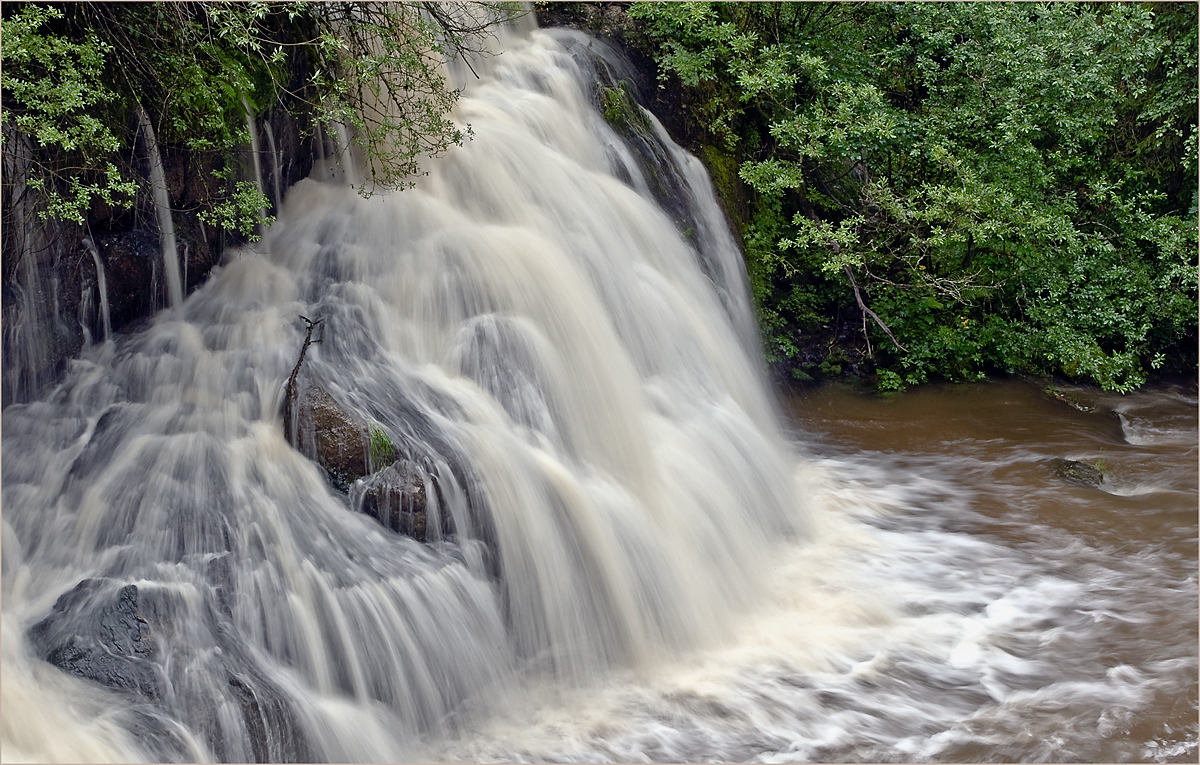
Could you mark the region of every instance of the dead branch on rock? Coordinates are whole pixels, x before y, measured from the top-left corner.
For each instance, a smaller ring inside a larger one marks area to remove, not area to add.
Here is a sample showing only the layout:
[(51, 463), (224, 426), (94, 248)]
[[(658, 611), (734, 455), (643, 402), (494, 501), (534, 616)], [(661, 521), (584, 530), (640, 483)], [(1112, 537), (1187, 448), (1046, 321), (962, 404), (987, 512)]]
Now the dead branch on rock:
[(299, 317), (307, 324), (307, 332), (296, 364), (287, 383), (285, 395), (285, 429), (290, 433), (291, 416), (297, 395), (296, 381), (303, 361), (308, 348), (313, 343), (321, 343), (323, 339), (323, 330), (320, 338), (314, 341), (312, 337), (314, 328), (323, 324), (324, 319), (312, 320), (302, 315)]

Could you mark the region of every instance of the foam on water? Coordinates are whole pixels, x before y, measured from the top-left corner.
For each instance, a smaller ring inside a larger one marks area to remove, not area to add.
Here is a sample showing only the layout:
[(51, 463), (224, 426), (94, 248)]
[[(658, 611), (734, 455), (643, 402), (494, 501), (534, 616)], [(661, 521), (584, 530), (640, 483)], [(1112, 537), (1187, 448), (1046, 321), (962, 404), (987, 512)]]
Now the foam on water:
[[(117, 338), (76, 363), (71, 376), (47, 400), (6, 410), (4, 420), (4, 617), (7, 631), (28, 636), (3, 656), (20, 690), (25, 674), (55, 672), (41, 661), (94, 663), (86, 638), (128, 610), (134, 647), (120, 650), (116, 683), (137, 693), (95, 690), (117, 710), (102, 723), (25, 729), (26, 751), (55, 758), (49, 738), (97, 739), (132, 758), (381, 760), (407, 757), (417, 742), (467, 725), (529, 679), (571, 685), (715, 640), (729, 630), (723, 619), (755, 602), (776, 540), (805, 534), (804, 504), (789, 480), (789, 455), (761, 369), (743, 275), (730, 233), (714, 222), (689, 240), (646, 194), (641, 169), (593, 106), (586, 37), (526, 31), (493, 60), (456, 110), (455, 119), (473, 124), (478, 138), (436, 163), (414, 191), (362, 199), (354, 189), (308, 181), (294, 187), (261, 247), (234, 254), (189, 298), (138, 335)], [(304, 374), (357, 416), (373, 422), (424, 475), (453, 533), (422, 544), (382, 529), (330, 489), (319, 469), (284, 441), (280, 418), (283, 388), (303, 339), (302, 315), (323, 320), (323, 338), (306, 355)], [(679, 180), (687, 206), (711, 217), (718, 207), (694, 159)], [(7, 689), (35, 708), (52, 702), (67, 682), (38, 695)]]
[[(744, 275), (703, 170), (651, 123), (674, 163), (687, 214), (706, 223), (688, 236), (654, 202), (641, 163), (593, 106), (591, 40), (577, 33), (524, 30), (481, 70), (454, 113), (477, 137), (434, 163), (414, 191), (363, 199), (352, 189), (310, 181), (293, 188), (261, 248), (233, 254), (206, 284), (144, 331), (92, 348), (46, 400), (6, 409), (3, 420), (3, 756), (52, 760), (609, 760), (1168, 759), (1195, 752), (1196, 728), (1148, 729), (1156, 704), (1195, 703), (1196, 652), (1153, 634), (1176, 618), (1196, 620), (1195, 562), (1169, 543), (1128, 548), (1045, 521), (1028, 482), (1005, 478), (1045, 458), (1026, 444), (996, 455), (987, 442), (947, 435), (946, 453), (812, 449), (806, 437), (789, 444), (762, 373)], [(323, 320), (324, 338), (308, 351), (303, 371), (349, 411), (374, 423), (419, 470), (451, 530), (422, 545), (359, 514), (282, 435), (283, 390), (306, 332), (301, 316)], [(139, 644), (120, 660), (137, 688), (116, 691), (69, 676), (44, 660), (118, 617), (136, 587)], [(1129, 445), (1115, 431), (1083, 446), (1078, 456)], [(1126, 448), (1115, 468), (1135, 483), (1145, 466)], [(982, 512), (985, 481), (1007, 509), (1001, 518)], [(1095, 500), (1074, 488), (1056, 495), (1071, 509)], [(1167, 482), (1181, 496), (1194, 496), (1194, 482)]]
[[(929, 463), (923, 477), (895, 469), (895, 455), (803, 459), (795, 475), (813, 503), (815, 537), (778, 560), (770, 579), (769, 604), (739, 619), (729, 645), (681, 656), (651, 672), (625, 674), (586, 693), (539, 689), (535, 699), (472, 735), (430, 752), (427, 758), (448, 761), (676, 762), (681, 761), (832, 762), (952, 761), (1184, 761), (1196, 752), (1197, 727), (1177, 704), (1189, 698), (1194, 721), (1197, 659), (1186, 642), (1138, 632), (1160, 629), (1162, 612), (1175, 613), (1182, 634), (1195, 619), (1196, 580), (1168, 555), (1151, 548), (1131, 558), (1045, 527), (1034, 545), (1014, 545), (978, 532), (986, 521), (974, 511), (970, 489)], [(980, 528), (952, 530), (966, 522)]]

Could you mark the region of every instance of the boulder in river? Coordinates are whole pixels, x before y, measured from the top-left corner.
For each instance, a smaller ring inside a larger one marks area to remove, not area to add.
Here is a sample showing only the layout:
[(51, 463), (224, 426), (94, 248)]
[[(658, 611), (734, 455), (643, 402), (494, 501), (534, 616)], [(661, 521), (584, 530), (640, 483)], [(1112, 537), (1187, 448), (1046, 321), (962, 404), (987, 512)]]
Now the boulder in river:
[(301, 453), (317, 462), (326, 472), (332, 485), (340, 491), (347, 492), (354, 481), (369, 474), (370, 437), (368, 423), (344, 409), (320, 384), (310, 380), (298, 387), (295, 400), (287, 400), (284, 414), (285, 436)]
[(29, 632), (30, 641), (46, 661), (69, 673), (115, 689), (129, 691), (149, 699), (158, 699), (162, 694), (154, 660), (157, 652), (149, 621), (143, 614), (137, 585), (126, 585), (117, 589), (115, 583), (99, 579), (85, 579), (69, 592), (60, 597), (47, 617), (33, 626)]
[[(424, 542), (428, 535), (427, 504), (427, 473), (410, 460), (397, 459), (395, 447), (381, 428), (353, 414), (343, 407), (318, 383), (308, 380), (297, 386), (296, 398), (287, 400), (284, 418), (286, 437), (296, 448), (323, 467), (333, 488), (350, 494), (352, 507), (376, 520), (388, 529)], [(381, 463), (387, 466), (373, 473), (372, 467)], [(449, 529), (441, 528), (444, 535)]]
[(352, 503), (359, 511), (374, 518), (387, 528), (423, 542), (427, 540), (428, 528), (427, 505), (428, 498), (427, 475), (409, 460), (398, 460), (369, 478), (355, 485), (352, 491)]
[(1073, 460), (1057, 459), (1050, 465), (1053, 472), (1059, 477), (1070, 482), (1085, 486), (1097, 487), (1104, 481), (1104, 474), (1098, 467)]

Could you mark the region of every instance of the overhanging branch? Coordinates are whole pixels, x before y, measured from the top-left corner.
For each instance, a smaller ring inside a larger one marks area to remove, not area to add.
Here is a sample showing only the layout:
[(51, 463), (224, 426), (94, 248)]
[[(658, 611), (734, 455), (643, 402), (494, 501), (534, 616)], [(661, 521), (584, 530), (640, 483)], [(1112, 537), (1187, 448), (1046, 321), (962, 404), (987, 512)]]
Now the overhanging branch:
[[(843, 269), (849, 280), (853, 289), (858, 306), (865, 316), (870, 316), (887, 335), (898, 349), (903, 352), (907, 353), (907, 351), (895, 338), (893, 334), (876, 313), (867, 306), (863, 300), (858, 286), (850, 268), (847, 264)], [(865, 321), (864, 323), (864, 335), (865, 333)]]

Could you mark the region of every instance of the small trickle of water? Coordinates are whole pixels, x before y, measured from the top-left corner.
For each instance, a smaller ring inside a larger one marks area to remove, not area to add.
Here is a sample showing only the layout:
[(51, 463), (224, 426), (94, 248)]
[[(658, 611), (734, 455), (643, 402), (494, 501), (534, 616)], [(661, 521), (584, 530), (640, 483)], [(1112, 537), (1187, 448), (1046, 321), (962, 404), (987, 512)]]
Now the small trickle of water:
[(96, 269), (101, 315), (105, 341), (111, 340), (112, 334), (106, 278), (104, 267), (98, 251), (90, 238), (83, 238), (82, 243), (92, 257)]
[[(261, 198), (267, 198), (263, 188), (260, 145), (257, 126), (250, 103), (247, 97), (243, 95), (242, 101), (246, 122), (251, 144), (251, 154), (256, 188)], [(259, 224), (258, 228), (260, 237), (266, 228), (266, 213), (265, 208), (259, 206), (258, 211)]]
[(282, 197), (281, 175), (280, 168), (281, 155), (277, 148), (271, 123), (268, 119), (263, 124), (269, 147), (272, 166), (273, 189), (274, 193), (273, 200), (276, 211), (280, 208)]
[(164, 274), (170, 307), (178, 307), (184, 298), (180, 273), (179, 256), (177, 246), (168, 190), (166, 183), (162, 160), (151, 121), (144, 108), (138, 108), (139, 128), (146, 143), (149, 171), (149, 178), (159, 230)]
[(361, 184), (359, 169), (353, 155), (353, 143), (350, 132), (345, 124), (337, 121), (334, 125), (337, 134), (336, 149), (338, 160), (338, 167), (346, 184), (351, 187), (356, 188)]

